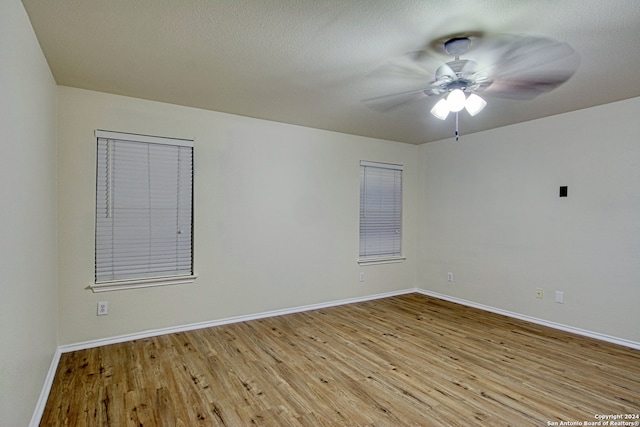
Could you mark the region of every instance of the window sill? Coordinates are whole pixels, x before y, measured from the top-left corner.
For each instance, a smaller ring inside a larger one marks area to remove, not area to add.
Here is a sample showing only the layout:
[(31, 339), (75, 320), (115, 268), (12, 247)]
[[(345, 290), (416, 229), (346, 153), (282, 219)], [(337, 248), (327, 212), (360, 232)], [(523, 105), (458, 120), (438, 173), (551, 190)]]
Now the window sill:
[(399, 263), (404, 261), (407, 258), (402, 256), (395, 257), (389, 257), (371, 258), (359, 259), (358, 262), (359, 265), (373, 265), (380, 264)]
[(177, 285), (193, 283), (197, 277), (195, 274), (190, 276), (184, 276), (166, 277), (147, 279), (125, 280), (96, 283), (93, 284), (88, 287), (94, 293), (143, 288), (173, 285)]

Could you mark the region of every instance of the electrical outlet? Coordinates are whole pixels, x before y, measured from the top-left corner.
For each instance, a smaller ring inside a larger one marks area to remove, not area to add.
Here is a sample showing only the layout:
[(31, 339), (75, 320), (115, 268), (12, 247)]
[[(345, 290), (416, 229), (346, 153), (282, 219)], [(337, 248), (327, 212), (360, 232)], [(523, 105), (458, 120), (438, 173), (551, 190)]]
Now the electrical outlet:
[(555, 296), (555, 302), (560, 304), (564, 304), (564, 292), (562, 291), (556, 291)]
[(359, 275), (359, 280), (360, 282), (364, 282), (365, 280), (365, 276), (364, 272), (360, 272)]
[(108, 302), (104, 301), (102, 302), (98, 302), (97, 305), (97, 314), (98, 316), (107, 315), (108, 313)]
[(454, 281), (453, 277), (453, 273), (452, 272), (448, 272), (447, 275), (447, 280), (448, 282), (452, 282)]
[(544, 292), (542, 288), (537, 288), (536, 291), (536, 298), (541, 299), (543, 298)]

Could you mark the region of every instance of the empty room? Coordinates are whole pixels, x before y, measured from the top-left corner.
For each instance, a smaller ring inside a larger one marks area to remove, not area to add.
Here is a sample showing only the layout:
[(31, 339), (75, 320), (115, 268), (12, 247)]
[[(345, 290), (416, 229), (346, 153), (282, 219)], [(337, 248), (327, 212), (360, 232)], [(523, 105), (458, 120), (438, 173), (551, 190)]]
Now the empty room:
[(0, 44), (2, 221), (5, 225), (1, 248), (0, 426), (465, 426), (640, 425), (640, 83), (640, 4), (634, 0), (588, 1), (284, 0), (111, 0), (3, 0), (0, 4)]

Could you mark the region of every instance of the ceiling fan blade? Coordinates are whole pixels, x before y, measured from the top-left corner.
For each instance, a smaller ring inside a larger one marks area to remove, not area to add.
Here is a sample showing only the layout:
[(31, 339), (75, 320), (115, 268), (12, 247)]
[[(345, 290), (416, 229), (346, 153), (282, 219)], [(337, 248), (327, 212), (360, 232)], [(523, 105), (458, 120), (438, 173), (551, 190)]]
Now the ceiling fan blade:
[[(439, 59), (425, 51), (410, 52), (388, 61), (371, 72), (367, 77), (387, 78), (413, 80), (429, 81), (433, 79), (434, 73), (439, 66), (443, 65), (447, 61)], [(452, 73), (454, 71), (448, 70)]]
[(555, 82), (547, 79), (543, 81), (529, 80), (500, 80), (494, 81), (487, 87), (475, 91), (485, 95), (507, 99), (530, 100), (542, 94), (552, 90), (564, 82)]
[[(439, 89), (445, 81), (450, 81), (455, 75), (454, 71), (442, 61), (435, 60), (433, 56), (427, 52), (421, 51), (416, 51), (407, 53), (389, 61), (371, 72), (368, 76), (385, 80), (396, 88), (417, 88), (369, 98), (362, 100), (368, 107), (381, 112), (388, 112), (416, 102), (429, 96), (440, 94)], [(433, 78), (437, 68), (438, 71), (435, 81)]]
[(431, 79), (433, 74), (406, 56), (404, 56), (396, 59), (387, 61), (386, 63), (369, 73), (368, 77), (402, 79)]
[(491, 84), (484, 87), (480, 86), (478, 90), (488, 95), (513, 99), (531, 99), (543, 93), (553, 90), (570, 79), (575, 72), (580, 62), (579, 56), (568, 44), (549, 39), (529, 36), (505, 36), (485, 43), (479, 50), (469, 55), (477, 55), (483, 63), (488, 65), (476, 73), (490, 76)]
[(393, 110), (416, 102), (429, 96), (427, 92), (428, 88), (423, 88), (409, 91), (386, 95), (369, 98), (362, 101), (369, 107), (377, 111), (384, 112), (388, 112)]

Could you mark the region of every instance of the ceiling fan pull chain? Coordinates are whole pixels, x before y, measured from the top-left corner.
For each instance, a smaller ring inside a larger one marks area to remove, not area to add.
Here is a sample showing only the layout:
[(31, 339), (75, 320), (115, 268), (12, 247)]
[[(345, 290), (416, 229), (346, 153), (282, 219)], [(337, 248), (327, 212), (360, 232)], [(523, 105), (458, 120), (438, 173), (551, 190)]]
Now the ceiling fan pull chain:
[(459, 136), (458, 119), (458, 112), (456, 112), (456, 119), (455, 134), (455, 138), (457, 142), (459, 140)]

